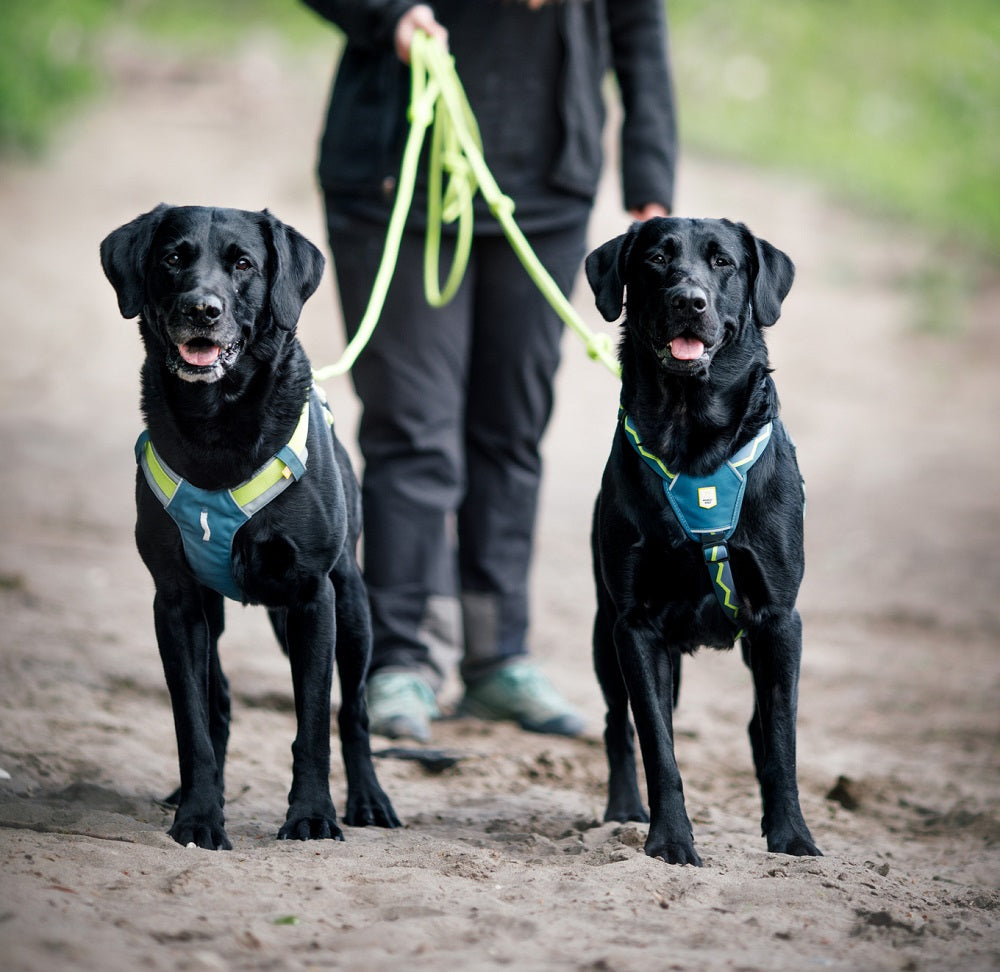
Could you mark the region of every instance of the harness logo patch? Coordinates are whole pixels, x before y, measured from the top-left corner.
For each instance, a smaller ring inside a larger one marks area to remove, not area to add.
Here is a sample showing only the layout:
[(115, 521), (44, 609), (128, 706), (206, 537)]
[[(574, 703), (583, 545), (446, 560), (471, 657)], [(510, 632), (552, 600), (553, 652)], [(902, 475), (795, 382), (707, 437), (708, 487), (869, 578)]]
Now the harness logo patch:
[(200, 524), (203, 530), (203, 536), (202, 538), (203, 542), (210, 542), (211, 538), (211, 531), (208, 520), (208, 510), (202, 509), (200, 517)]
[(698, 488), (698, 504), (700, 508), (707, 509), (711, 509), (717, 506), (717, 494), (716, 487), (712, 486)]

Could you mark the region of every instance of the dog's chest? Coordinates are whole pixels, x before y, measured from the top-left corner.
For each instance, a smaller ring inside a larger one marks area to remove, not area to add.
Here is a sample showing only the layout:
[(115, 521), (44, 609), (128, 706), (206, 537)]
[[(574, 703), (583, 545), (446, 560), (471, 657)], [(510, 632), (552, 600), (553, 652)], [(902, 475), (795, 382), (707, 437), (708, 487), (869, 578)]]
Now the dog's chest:
[[(311, 400), (318, 414), (328, 414), (315, 394), (305, 403), (290, 441), (248, 479), (233, 489), (207, 490), (196, 486), (175, 472), (157, 453), (148, 431), (142, 433), (136, 445), (136, 457), (146, 484), (178, 529), (187, 565), (199, 583), (235, 600), (264, 600), (252, 593), (264, 587), (274, 573), (287, 579), (300, 571), (298, 545), (282, 539), (283, 506), (299, 507), (317, 492), (301, 482), (306, 475)], [(302, 510), (313, 527), (313, 536), (326, 535), (320, 525), (324, 522), (319, 510)]]
[(720, 542), (729, 538), (738, 525), (747, 483), (747, 475), (754, 464), (763, 454), (770, 441), (773, 423), (768, 422), (753, 439), (708, 475), (694, 476), (672, 471), (652, 452), (646, 448), (628, 415), (622, 415), (622, 430), (626, 441), (661, 482), (663, 497), (687, 538), (699, 544)]
[[(643, 572), (643, 600), (650, 605), (658, 604), (672, 616), (669, 628), (687, 633), (682, 640), (722, 646), (729, 645), (743, 632), (744, 613), (730, 560), (729, 540), (738, 527), (749, 471), (766, 450), (771, 440), (772, 423), (767, 423), (754, 438), (708, 475), (694, 476), (671, 471), (661, 459), (645, 447), (628, 414), (621, 413), (622, 434), (636, 456), (643, 460), (633, 468), (645, 485), (644, 497), (649, 515), (648, 553), (653, 561)], [(670, 574), (668, 583), (661, 587), (657, 581)], [(711, 595), (706, 597), (706, 578)]]

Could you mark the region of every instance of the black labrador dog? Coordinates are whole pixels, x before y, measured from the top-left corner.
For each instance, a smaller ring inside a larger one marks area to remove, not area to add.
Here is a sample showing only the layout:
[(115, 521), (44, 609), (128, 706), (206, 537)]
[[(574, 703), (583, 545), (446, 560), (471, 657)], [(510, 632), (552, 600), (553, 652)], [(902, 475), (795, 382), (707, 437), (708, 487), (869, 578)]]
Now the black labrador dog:
[[(703, 646), (730, 648), (738, 638), (753, 678), (757, 703), (748, 729), (763, 802), (762, 828), (770, 851), (795, 855), (819, 855), (799, 808), (795, 762), (797, 689), (801, 649), (801, 621), (795, 605), (803, 570), (803, 492), (793, 444), (782, 426), (762, 329), (775, 323), (794, 276), (793, 263), (783, 252), (730, 220), (655, 218), (600, 246), (586, 258), (586, 274), (604, 319), (615, 321), (627, 305), (620, 344), (622, 383), (619, 423), (596, 504), (592, 540), (598, 604), (594, 629), (594, 664), (607, 706), (605, 741), (609, 764), (609, 797), (605, 820), (651, 821), (645, 852), (671, 863), (699, 865), (673, 745), (672, 712), (679, 688), (681, 656)], [(650, 814), (644, 809), (637, 782), (630, 703), (647, 779)]]
[(288, 811), (279, 839), (342, 838), (330, 792), (330, 711), (334, 657), (340, 680), (339, 730), (347, 780), (346, 824), (399, 826), (393, 807), (377, 781), (371, 755), (364, 690), (371, 649), (371, 626), (366, 592), (356, 558), (360, 521), (360, 493), (346, 452), (334, 434), (325, 401), (313, 384), (310, 363), (295, 334), (300, 311), (320, 282), (325, 259), (311, 242), (267, 212), (162, 205), (110, 233), (101, 244), (102, 267), (116, 291), (122, 317), (137, 317), (146, 354), (141, 373), (141, 403), (147, 427), (137, 446), (137, 548), (155, 583), (154, 616), (156, 635), (173, 709), (180, 770), (175, 819), (169, 832), (180, 844), (212, 849), (232, 848), (224, 827), (224, 770), (230, 718), (229, 685), (219, 663), (218, 642), (224, 626), (224, 597), (267, 607), (273, 628), (290, 661), (297, 723)]

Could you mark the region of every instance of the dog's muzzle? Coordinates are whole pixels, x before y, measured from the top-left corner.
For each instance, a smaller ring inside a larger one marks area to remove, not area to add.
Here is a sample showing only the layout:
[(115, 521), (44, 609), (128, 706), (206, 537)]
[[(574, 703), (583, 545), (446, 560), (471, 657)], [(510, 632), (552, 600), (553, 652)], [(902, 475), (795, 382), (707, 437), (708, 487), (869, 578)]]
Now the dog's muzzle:
[(214, 382), (220, 379), (235, 363), (243, 349), (243, 341), (239, 340), (225, 346), (218, 344), (207, 338), (197, 337), (183, 343), (169, 346), (167, 354), (167, 365), (169, 370), (183, 380), (192, 381)]
[(219, 380), (233, 366), (243, 350), (244, 342), (227, 316), (222, 300), (213, 294), (188, 294), (179, 300), (174, 313), (166, 328), (169, 339), (167, 354), (167, 368), (183, 380), (195, 382), (213, 382)]
[(679, 324), (682, 329), (663, 346), (655, 349), (656, 354), (662, 365), (676, 373), (696, 373), (706, 370), (713, 354), (722, 339), (713, 341), (709, 333), (713, 329), (708, 318), (709, 304), (708, 296), (704, 289), (691, 283), (685, 283), (672, 288), (664, 295), (668, 314), (668, 330), (675, 330)]

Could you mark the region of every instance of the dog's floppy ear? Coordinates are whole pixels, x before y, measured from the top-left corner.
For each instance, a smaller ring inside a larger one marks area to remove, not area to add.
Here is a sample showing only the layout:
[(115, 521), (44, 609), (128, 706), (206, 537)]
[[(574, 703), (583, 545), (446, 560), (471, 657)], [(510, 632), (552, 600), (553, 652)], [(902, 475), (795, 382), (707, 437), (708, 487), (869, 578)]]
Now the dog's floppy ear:
[(279, 220), (266, 210), (262, 210), (262, 215), (268, 227), (270, 239), (269, 244), (271, 261), (270, 302), (272, 317), (276, 324), (287, 331), (295, 330), (304, 303), (316, 291), (322, 276), (325, 260), (318, 248), (292, 227)]
[(588, 255), (585, 262), (585, 270), (588, 281), (594, 293), (596, 306), (606, 321), (616, 321), (621, 314), (623, 306), (625, 286), (624, 273), (630, 250), (639, 224), (634, 223), (627, 233), (617, 237), (603, 244)]
[(140, 315), (144, 304), (145, 290), (146, 263), (153, 236), (160, 224), (164, 214), (170, 207), (161, 203), (152, 210), (113, 231), (100, 244), (101, 263), (106, 276), (116, 291), (121, 314), (126, 320)]
[(765, 240), (753, 236), (747, 228), (743, 227), (756, 264), (756, 274), (753, 284), (752, 298), (755, 320), (762, 326), (772, 326), (780, 316), (782, 302), (790, 290), (793, 282), (795, 270), (792, 260), (783, 252)]

